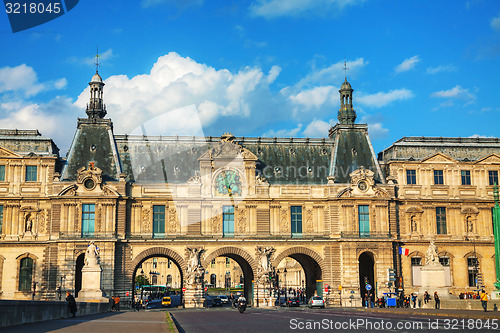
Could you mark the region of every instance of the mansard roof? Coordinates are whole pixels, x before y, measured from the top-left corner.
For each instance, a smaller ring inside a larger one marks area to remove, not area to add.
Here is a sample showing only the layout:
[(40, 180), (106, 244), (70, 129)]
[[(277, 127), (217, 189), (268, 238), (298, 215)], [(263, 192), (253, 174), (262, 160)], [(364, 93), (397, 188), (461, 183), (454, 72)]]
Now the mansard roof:
[(0, 146), (20, 156), (36, 155), (40, 156), (59, 157), (59, 149), (54, 142), (50, 138), (42, 136), (37, 130), (0, 129)]
[[(118, 153), (121, 159), (123, 170), (129, 181), (160, 183), (185, 183), (199, 171), (199, 158), (205, 153), (221, 142), (221, 137), (191, 137), (169, 136), (139, 136), (117, 135), (115, 137)], [(289, 138), (259, 138), (235, 137), (233, 141), (252, 153), (259, 159), (256, 163), (256, 172), (261, 174), (270, 184), (326, 184), (333, 148), (333, 140), (329, 139)]]
[(478, 138), (442, 137), (403, 137), (378, 154), (378, 159), (385, 162), (411, 160), (420, 161), (429, 157), (437, 153), (441, 153), (453, 159), (460, 161), (475, 161), (483, 158), (493, 153), (500, 154), (500, 138)]

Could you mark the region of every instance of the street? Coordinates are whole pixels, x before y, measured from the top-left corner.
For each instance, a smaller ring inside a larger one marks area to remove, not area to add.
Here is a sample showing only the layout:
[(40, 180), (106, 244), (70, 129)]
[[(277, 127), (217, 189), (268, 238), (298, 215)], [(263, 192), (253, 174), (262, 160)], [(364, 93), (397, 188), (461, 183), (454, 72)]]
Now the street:
[[(188, 333), (203, 332), (268, 332), (338, 330), (346, 332), (372, 331), (376, 330), (386, 332), (443, 332), (451, 330), (464, 331), (473, 330), (477, 332), (485, 332), (497, 330), (499, 324), (498, 315), (482, 319), (473, 319), (454, 317), (412, 315), (408, 313), (389, 312), (345, 310), (336, 308), (328, 309), (309, 309), (305, 307), (293, 308), (268, 309), (250, 308), (242, 314), (233, 309), (227, 308), (204, 310), (185, 310), (172, 312), (174, 319), (180, 327), (179, 331)], [(483, 329), (487, 326), (491, 329)]]

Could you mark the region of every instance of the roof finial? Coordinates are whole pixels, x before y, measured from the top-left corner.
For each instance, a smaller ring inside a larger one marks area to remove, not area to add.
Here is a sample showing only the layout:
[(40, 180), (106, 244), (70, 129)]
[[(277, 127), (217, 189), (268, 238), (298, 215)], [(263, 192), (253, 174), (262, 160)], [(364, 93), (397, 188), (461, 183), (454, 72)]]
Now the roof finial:
[(346, 60), (345, 58), (344, 65), (344, 69), (343, 67), (345, 74), (345, 80), (346, 78), (347, 73), (346, 75), (347, 71), (348, 69), (349, 71), (349, 69), (346, 64)]
[(96, 60), (94, 64), (96, 65), (96, 73), (98, 73), (99, 62), (99, 58), (98, 45), (97, 47), (96, 58)]

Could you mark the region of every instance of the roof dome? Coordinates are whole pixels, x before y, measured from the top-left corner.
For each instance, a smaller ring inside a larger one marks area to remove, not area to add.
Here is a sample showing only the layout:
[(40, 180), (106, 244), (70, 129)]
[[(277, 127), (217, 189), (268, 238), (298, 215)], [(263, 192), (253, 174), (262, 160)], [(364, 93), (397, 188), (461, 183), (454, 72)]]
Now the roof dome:
[(99, 74), (96, 71), (96, 73), (92, 78), (91, 82), (98, 82), (102, 83), (103, 81)]
[(342, 90), (346, 89), (350, 89), (348, 90), (352, 89), (351, 84), (347, 81), (346, 77), (345, 80), (342, 84), (340, 89)]

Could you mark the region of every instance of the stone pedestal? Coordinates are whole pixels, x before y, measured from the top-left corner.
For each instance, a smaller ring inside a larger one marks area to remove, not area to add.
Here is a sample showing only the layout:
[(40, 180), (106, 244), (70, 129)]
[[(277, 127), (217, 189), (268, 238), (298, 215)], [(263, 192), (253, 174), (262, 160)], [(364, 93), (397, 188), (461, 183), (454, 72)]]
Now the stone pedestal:
[(270, 296), (269, 290), (269, 286), (265, 286), (265, 285), (261, 283), (257, 283), (255, 286), (254, 293), (254, 299), (253, 297), (254, 306), (263, 307), (275, 306), (275, 302), (276, 298)]
[(203, 292), (204, 294), (204, 289), (202, 285), (194, 284), (186, 286), (186, 290), (184, 293), (184, 303), (186, 308), (196, 308), (203, 307), (205, 298), (204, 297)]
[(100, 266), (98, 265), (94, 267), (86, 266), (82, 267), (82, 288), (79, 292), (76, 301), (81, 302), (108, 302), (110, 299), (103, 297), (103, 293), (101, 289), (101, 274), (102, 270)]
[(491, 300), (500, 300), (500, 290), (494, 290), (493, 292), (492, 290), (491, 296)]
[(419, 290), (419, 295), (424, 295), (425, 291), (426, 291), (430, 294), (432, 301), (433, 299), (434, 292), (437, 292), (440, 299), (450, 298), (450, 294), (448, 289), (445, 284), (445, 270), (443, 266), (439, 265), (428, 265), (421, 267), (421, 287)]

